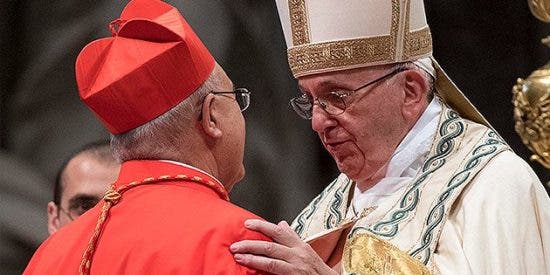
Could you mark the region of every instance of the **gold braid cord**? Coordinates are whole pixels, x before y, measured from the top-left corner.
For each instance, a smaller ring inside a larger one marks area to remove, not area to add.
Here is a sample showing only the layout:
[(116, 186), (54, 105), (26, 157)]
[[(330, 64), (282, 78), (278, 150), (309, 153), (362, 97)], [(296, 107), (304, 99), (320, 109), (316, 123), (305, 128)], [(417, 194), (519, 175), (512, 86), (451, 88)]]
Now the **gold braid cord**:
[(141, 185), (165, 181), (184, 180), (202, 184), (214, 189), (223, 199), (230, 201), (223, 186), (214, 182), (205, 180), (199, 177), (188, 177), (187, 175), (179, 174), (181, 175), (171, 176), (167, 175), (156, 178), (147, 178), (140, 181), (135, 181), (122, 186), (117, 189), (112, 185), (110, 190), (105, 195), (103, 199), (105, 201), (103, 205), (92, 235), (82, 256), (79, 268), (79, 274), (84, 275), (90, 274), (90, 269), (97, 244), (112, 206), (116, 205), (122, 198), (122, 194), (126, 191), (136, 186)]

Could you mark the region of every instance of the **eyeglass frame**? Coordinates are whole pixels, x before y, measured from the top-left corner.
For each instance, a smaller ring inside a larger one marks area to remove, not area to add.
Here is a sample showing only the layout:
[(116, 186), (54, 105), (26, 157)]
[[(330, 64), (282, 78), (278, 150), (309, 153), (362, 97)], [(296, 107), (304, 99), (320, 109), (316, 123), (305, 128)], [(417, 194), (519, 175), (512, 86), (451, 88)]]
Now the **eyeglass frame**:
[[(237, 103), (241, 112), (244, 112), (250, 105), (250, 90), (249, 92), (247, 88), (236, 88), (232, 90), (234, 91), (210, 91), (209, 94), (219, 95), (230, 94), (234, 94), (235, 98), (233, 98)], [(238, 100), (236, 99), (237, 94), (242, 95), (247, 95), (243, 97), (246, 102), (246, 106), (245, 106), (241, 108), (241, 107)], [(204, 100), (203, 98), (203, 102), (204, 104)]]
[[(376, 83), (383, 80), (388, 79), (403, 71), (409, 70), (409, 68), (401, 67), (395, 69), (389, 73), (384, 75), (369, 82), (355, 89), (348, 91), (334, 91), (329, 93), (329, 95), (335, 95), (340, 100), (344, 107), (342, 109), (336, 106), (334, 107), (340, 110), (337, 114), (327, 110), (328, 106), (334, 106), (334, 103), (330, 103), (328, 100), (321, 99), (318, 97), (312, 100), (306, 93), (302, 92), (302, 96), (295, 97), (290, 100), (290, 104), (294, 110), (300, 117), (304, 119), (311, 120), (313, 116), (313, 107), (315, 104), (315, 102), (328, 114), (332, 116), (337, 116), (342, 114), (350, 106), (352, 102), (346, 103), (344, 99), (367, 87)], [(300, 105), (310, 104), (309, 110), (305, 110), (298, 106)], [(298, 103), (299, 99), (303, 101), (307, 100), (309, 102)]]

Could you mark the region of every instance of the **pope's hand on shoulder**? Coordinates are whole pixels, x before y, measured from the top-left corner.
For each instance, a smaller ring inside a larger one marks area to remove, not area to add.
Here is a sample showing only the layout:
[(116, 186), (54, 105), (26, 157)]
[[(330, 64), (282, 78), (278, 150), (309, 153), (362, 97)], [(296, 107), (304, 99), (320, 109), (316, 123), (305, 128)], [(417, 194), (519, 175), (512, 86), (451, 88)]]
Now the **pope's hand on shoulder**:
[(274, 240), (274, 242), (247, 240), (236, 242), (230, 246), (230, 250), (234, 255), (235, 261), (245, 266), (275, 274), (331, 274), (339, 274), (323, 262), (323, 261), (307, 243), (303, 242), (300, 238), (290, 227), (286, 221), (275, 224), (260, 220), (253, 219), (245, 221), (245, 228), (262, 233)]

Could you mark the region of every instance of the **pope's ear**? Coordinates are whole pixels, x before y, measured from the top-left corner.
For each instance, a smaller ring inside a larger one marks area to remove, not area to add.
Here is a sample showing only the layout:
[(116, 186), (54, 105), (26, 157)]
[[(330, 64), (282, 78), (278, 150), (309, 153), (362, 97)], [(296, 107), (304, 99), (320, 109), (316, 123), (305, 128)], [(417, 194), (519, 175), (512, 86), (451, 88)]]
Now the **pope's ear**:
[(216, 104), (214, 104), (215, 98), (212, 94), (208, 94), (205, 98), (203, 102), (201, 113), (202, 116), (201, 125), (205, 133), (212, 138), (219, 138), (222, 136), (222, 132), (219, 126), (220, 110), (216, 109)]
[(421, 73), (415, 70), (407, 70), (403, 72), (405, 77), (405, 90), (404, 88), (405, 94), (404, 103), (407, 107), (407, 105), (416, 105), (422, 101), (427, 95), (427, 91), (428, 87), (424, 77)]

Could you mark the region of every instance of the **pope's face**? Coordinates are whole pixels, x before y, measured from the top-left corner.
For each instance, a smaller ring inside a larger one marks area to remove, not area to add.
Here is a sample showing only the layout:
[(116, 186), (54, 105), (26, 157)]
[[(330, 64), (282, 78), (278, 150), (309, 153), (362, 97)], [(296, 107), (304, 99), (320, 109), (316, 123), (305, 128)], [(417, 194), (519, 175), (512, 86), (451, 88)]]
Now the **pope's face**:
[[(402, 77), (399, 73), (358, 91), (345, 98), (347, 107), (343, 113), (338, 115), (330, 115), (317, 104), (313, 105), (311, 126), (316, 131), (324, 146), (336, 162), (339, 170), (355, 181), (367, 181), (375, 177), (383, 176), (387, 164), (395, 149), (408, 130), (401, 112), (401, 99), (402, 93), (400, 85)], [(383, 67), (375, 67), (320, 74), (299, 78), (299, 84), (303, 92), (314, 98), (322, 97), (330, 92), (351, 91), (363, 85), (388, 73), (390, 69)]]

